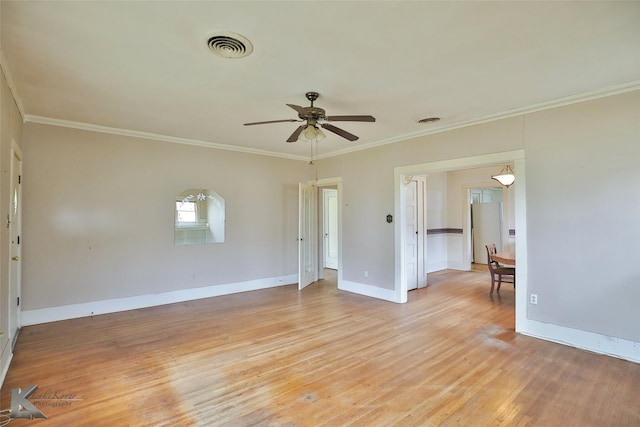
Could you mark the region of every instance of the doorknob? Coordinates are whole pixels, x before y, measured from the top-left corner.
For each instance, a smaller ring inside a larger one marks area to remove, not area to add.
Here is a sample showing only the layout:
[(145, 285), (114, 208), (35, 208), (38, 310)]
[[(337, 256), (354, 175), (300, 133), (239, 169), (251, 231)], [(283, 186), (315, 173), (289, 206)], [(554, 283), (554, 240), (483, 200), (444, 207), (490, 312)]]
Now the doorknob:
[(14, 261), (18, 261), (20, 259), (19, 256), (13, 256), (11, 259)]

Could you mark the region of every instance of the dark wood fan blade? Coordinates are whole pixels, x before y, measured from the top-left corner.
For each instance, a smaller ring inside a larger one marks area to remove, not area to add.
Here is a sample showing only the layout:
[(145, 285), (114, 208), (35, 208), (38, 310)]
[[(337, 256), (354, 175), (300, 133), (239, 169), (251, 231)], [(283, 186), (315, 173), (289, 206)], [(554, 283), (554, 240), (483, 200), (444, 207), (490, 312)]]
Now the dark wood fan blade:
[(331, 121), (347, 121), (368, 122), (375, 122), (376, 120), (373, 116), (367, 115), (342, 115), (340, 116), (330, 116), (326, 117), (326, 120)]
[(321, 127), (330, 131), (350, 141), (355, 141), (359, 139), (359, 137), (352, 134), (346, 131), (332, 125), (331, 124), (323, 123)]
[(304, 130), (305, 126), (299, 126), (291, 135), (287, 140), (286, 142), (292, 143), (293, 142), (297, 141), (299, 136), (303, 130)]
[(292, 104), (285, 104), (296, 111), (300, 114), (306, 114), (306, 109), (303, 107)]
[(275, 123), (288, 122), (296, 122), (300, 120), (294, 119), (284, 119), (282, 120), (264, 121), (258, 122), (246, 123), (243, 125), (247, 126), (265, 124)]

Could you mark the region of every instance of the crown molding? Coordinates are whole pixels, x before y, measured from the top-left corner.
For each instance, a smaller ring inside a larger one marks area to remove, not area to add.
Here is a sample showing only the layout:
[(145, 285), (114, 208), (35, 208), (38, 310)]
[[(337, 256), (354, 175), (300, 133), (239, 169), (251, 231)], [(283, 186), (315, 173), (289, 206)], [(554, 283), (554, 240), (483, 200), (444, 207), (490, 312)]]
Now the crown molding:
[(0, 68), (4, 74), (7, 84), (15, 102), (17, 106), (19, 112), (24, 122), (25, 115), (22, 101), (18, 94), (9, 66), (3, 51), (0, 49)]
[(218, 149), (230, 151), (296, 160), (307, 161), (307, 157), (283, 153), (278, 153), (265, 150), (256, 149), (229, 145), (200, 140), (170, 136), (126, 129), (112, 127), (59, 119), (27, 114), (24, 117), (24, 122), (36, 123), (96, 132), (167, 142), (186, 145), (190, 145)]
[(317, 160), (333, 157), (403, 141), (420, 137), (444, 132), (491, 122), (508, 118), (530, 114), (536, 112), (579, 103), (610, 96), (640, 90), (640, 80), (636, 80), (619, 85), (611, 86), (604, 88), (530, 105), (507, 110), (498, 113), (494, 113), (463, 121), (435, 126), (431, 127), (427, 130), (410, 133), (387, 139), (355, 147), (351, 147), (338, 151), (319, 156)]
[[(482, 124), (512, 117), (520, 116), (536, 112), (588, 101), (609, 96), (640, 90), (640, 80), (634, 80), (623, 84), (612, 86), (526, 106), (507, 110), (482, 116), (467, 120), (431, 127), (427, 130), (405, 134), (390, 138), (317, 156), (316, 160), (325, 159), (395, 143), (425, 136)], [(97, 132), (189, 145), (281, 158), (304, 161), (310, 161), (309, 157), (229, 145), (200, 140), (177, 137), (132, 130), (52, 118), (42, 116), (23, 114), (22, 104), (10, 81), (7, 64), (0, 51), (0, 62), (21, 114), (25, 123), (30, 122)]]

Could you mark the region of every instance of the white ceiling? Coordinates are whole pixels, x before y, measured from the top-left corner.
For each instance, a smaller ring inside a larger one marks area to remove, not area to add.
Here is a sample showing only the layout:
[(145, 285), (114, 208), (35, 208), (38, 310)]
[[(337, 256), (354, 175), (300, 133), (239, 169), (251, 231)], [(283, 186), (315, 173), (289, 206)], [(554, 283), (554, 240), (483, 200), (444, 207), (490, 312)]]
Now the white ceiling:
[[(2, 64), (26, 121), (55, 122), (80, 127), (97, 125), (129, 133), (156, 134), (177, 142), (231, 146), (250, 151), (259, 150), (287, 157), (307, 158), (310, 153), (309, 142), (285, 143), (299, 123), (282, 123), (245, 127), (244, 122), (297, 118), (296, 113), (284, 104), (309, 105), (303, 94), (311, 90), (321, 93), (315, 105), (324, 108), (328, 115), (370, 114), (376, 117), (376, 123), (332, 122), (361, 138), (353, 143), (333, 134), (317, 144), (319, 156), (373, 146), (452, 127), (600, 93), (639, 87), (640, 78), (640, 2), (404, 2), (396, 1), (212, 2), (165, 1), (145, 2), (120, 1), (90, 2), (1, 0)], [(250, 39), (254, 52), (244, 59), (226, 59), (213, 55), (206, 44), (209, 35), (220, 30), (234, 31)], [(418, 124), (417, 120), (435, 115), (442, 118), (437, 124)]]

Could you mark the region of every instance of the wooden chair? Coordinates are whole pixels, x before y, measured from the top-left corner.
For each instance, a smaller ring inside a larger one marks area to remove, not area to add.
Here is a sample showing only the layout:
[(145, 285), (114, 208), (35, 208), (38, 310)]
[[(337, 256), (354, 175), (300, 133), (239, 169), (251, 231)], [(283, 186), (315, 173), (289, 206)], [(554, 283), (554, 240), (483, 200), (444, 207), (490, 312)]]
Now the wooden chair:
[[(497, 252), (495, 244), (490, 244), (485, 246), (487, 251), (487, 262), (489, 271), (491, 275), (491, 285), (490, 294), (493, 293), (496, 277), (498, 281), (497, 292), (499, 292), (502, 282), (513, 283), (515, 289), (515, 267), (508, 267), (500, 266), (498, 262), (494, 261), (491, 256)], [(503, 276), (512, 277), (511, 281), (507, 280), (503, 280)]]

